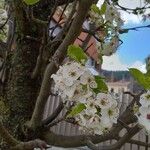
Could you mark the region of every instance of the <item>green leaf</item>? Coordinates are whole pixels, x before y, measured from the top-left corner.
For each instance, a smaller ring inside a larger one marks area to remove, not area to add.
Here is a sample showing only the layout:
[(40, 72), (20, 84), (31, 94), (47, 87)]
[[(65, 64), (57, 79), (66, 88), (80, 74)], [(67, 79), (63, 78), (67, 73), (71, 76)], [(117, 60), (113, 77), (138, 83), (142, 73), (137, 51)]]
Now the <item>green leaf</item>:
[(108, 88), (102, 77), (98, 76), (95, 76), (95, 80), (97, 84), (97, 88), (93, 89), (93, 91), (97, 94), (101, 92), (105, 92), (103, 93), (107, 92), (106, 93), (108, 92)]
[(147, 71), (147, 73), (145, 75), (150, 78), (150, 71)]
[(92, 5), (91, 8), (94, 12), (100, 15), (101, 15), (105, 14), (107, 7), (106, 3), (104, 2), (101, 7), (101, 9), (95, 4)]
[(28, 5), (33, 5), (39, 2), (39, 0), (22, 0)]
[(73, 107), (71, 111), (68, 115), (67, 117), (73, 117), (81, 112), (85, 109), (86, 109), (86, 106), (82, 103), (77, 104), (75, 107)]
[(101, 11), (98, 6), (95, 5), (97, 4), (93, 4), (91, 7), (92, 10), (96, 13), (101, 14)]
[(86, 54), (84, 53), (83, 48), (82, 50), (79, 46), (71, 45), (68, 47), (68, 49), (67, 53), (69, 57), (83, 64), (85, 64), (88, 58)]
[(101, 7), (101, 11), (100, 9), (101, 15), (105, 14), (107, 7), (106, 3), (104, 2), (102, 6)]
[(145, 89), (150, 89), (150, 77), (145, 74), (144, 74), (139, 70), (135, 68), (130, 68), (129, 71), (135, 80)]

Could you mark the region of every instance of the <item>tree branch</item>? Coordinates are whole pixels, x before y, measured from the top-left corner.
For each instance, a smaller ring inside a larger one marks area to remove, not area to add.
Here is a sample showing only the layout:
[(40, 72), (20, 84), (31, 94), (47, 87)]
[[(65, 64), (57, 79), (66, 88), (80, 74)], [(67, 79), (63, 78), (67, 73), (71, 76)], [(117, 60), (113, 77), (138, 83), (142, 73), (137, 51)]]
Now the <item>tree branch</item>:
[(128, 31), (138, 31), (138, 29), (146, 28), (150, 28), (150, 23), (149, 25), (139, 26), (134, 27), (130, 28), (120, 29), (119, 33), (121, 34), (126, 33), (128, 33)]
[(7, 44), (1, 41), (0, 42), (0, 57), (4, 59), (6, 57), (7, 45)]
[(116, 143), (109, 146), (103, 146), (99, 148), (100, 147), (95, 146), (94, 142), (93, 144), (91, 140), (87, 140), (87, 145), (90, 149), (95, 150), (100, 150), (98, 149), (103, 150), (113, 150), (120, 149), (121, 148), (123, 144), (127, 143), (133, 136), (141, 130), (141, 128), (137, 125), (129, 130), (131, 131), (129, 132), (127, 132), (124, 136), (120, 138), (121, 139), (116, 142)]
[[(110, 131), (109, 133), (105, 133), (105, 134), (100, 136), (96, 135), (90, 136), (90, 135), (72, 136), (67, 136), (57, 135), (52, 132), (51, 132), (47, 130), (42, 132), (43, 137), (42, 137), (45, 141), (51, 145), (53, 145), (63, 147), (73, 147), (86, 146), (87, 144), (87, 139), (91, 139), (92, 143), (97, 144), (104, 141), (117, 138), (118, 141), (119, 133), (119, 132), (125, 127), (119, 124), (121, 123), (116, 123)], [(134, 114), (132, 109), (133, 109), (134, 104), (139, 98), (140, 95), (139, 94), (135, 97), (134, 97), (132, 101), (126, 109), (118, 119), (119, 121), (119, 119), (127, 125), (132, 124), (130, 123), (135, 123), (137, 120), (136, 116)], [(133, 128), (129, 129), (131, 130), (125, 134), (123, 139), (122, 139), (118, 145), (118, 147), (125, 141), (126, 141), (130, 140), (133, 135), (134, 134), (138, 132), (141, 128), (140, 128), (137, 126), (136, 126), (133, 131)], [(129, 134), (132, 133), (131, 135)], [(116, 150), (115, 148), (114, 150)]]
[(7, 130), (2, 124), (2, 122), (0, 122), (0, 134), (3, 139), (11, 146), (14, 146), (18, 144), (19, 142), (11, 135), (10, 134)]
[(38, 55), (36, 65), (31, 76), (32, 79), (34, 79), (39, 75), (42, 65), (42, 58), (44, 46), (46, 35), (46, 30), (44, 27), (43, 32), (43, 34), (41, 43), (39, 51), (39, 57)]
[(88, 137), (89, 138), (91, 139), (93, 143), (97, 144), (97, 143), (113, 139), (115, 139), (116, 136), (111, 133), (105, 134), (100, 136), (96, 135), (82, 135), (72, 136), (68, 136), (58, 135), (50, 131), (47, 131), (43, 132), (43, 137), (42, 137), (48, 144), (56, 146), (68, 148), (71, 147), (76, 147), (85, 146), (87, 145), (86, 141)]
[(57, 6), (64, 5), (64, 4), (73, 2), (75, 0), (42, 0), (39, 2), (41, 7), (48, 6), (46, 5), (56, 4), (57, 2)]
[(81, 30), (82, 26), (83, 23), (89, 9), (93, 2), (92, 0), (81, 0), (79, 4), (78, 10), (76, 15), (68, 32), (68, 33), (65, 38), (61, 45), (58, 48), (54, 55), (52, 60), (48, 65), (45, 72), (43, 81), (41, 87), (39, 95), (37, 99), (36, 105), (31, 119), (31, 127), (34, 128), (40, 124), (41, 124), (42, 116), (46, 102), (48, 98), (49, 94), (49, 90), (51, 86), (52, 80), (50, 77), (51, 75), (57, 71), (57, 66), (55, 61), (58, 61), (59, 65), (62, 62), (66, 55), (67, 49), (68, 46), (73, 43), (79, 34)]
[(46, 142), (45, 142), (41, 140), (38, 139), (34, 140), (26, 142), (21, 142), (15, 146), (10, 149), (13, 150), (31, 150), (35, 148), (39, 148), (43, 150), (44, 149), (49, 148), (51, 147), (47, 145)]
[(132, 140), (130, 140), (126, 143), (135, 144), (140, 146), (144, 146), (147, 147), (145, 146), (150, 147), (150, 144), (148, 143), (146, 143), (141, 141), (130, 139)]
[(57, 108), (55, 110), (49, 117), (42, 121), (42, 126), (46, 126), (54, 120), (60, 113), (64, 107), (63, 102), (61, 101)]

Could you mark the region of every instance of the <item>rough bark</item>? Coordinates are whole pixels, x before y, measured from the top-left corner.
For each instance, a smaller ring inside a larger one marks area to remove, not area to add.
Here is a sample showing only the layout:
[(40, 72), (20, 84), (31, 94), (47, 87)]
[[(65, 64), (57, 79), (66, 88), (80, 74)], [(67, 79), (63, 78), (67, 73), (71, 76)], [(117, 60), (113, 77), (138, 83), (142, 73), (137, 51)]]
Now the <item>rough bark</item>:
[(14, 11), (16, 23), (15, 35), (15, 39), (13, 44), (13, 48), (11, 60), (9, 76), (6, 86), (6, 93), (5, 98), (7, 102), (7, 104), (10, 109), (10, 114), (6, 121), (7, 127), (11, 129), (16, 137), (24, 140), (23, 127), (24, 123), (28, 120), (30, 119), (33, 110), (39, 87), (40, 80), (38, 79), (35, 80), (31, 79), (31, 75), (36, 63), (37, 55), (38, 57), (40, 43), (29, 39), (25, 38), (30, 35), (32, 37), (38, 38), (40, 41), (41, 33), (41, 28), (33, 22), (30, 21), (26, 16), (21, 1), (14, 1)]

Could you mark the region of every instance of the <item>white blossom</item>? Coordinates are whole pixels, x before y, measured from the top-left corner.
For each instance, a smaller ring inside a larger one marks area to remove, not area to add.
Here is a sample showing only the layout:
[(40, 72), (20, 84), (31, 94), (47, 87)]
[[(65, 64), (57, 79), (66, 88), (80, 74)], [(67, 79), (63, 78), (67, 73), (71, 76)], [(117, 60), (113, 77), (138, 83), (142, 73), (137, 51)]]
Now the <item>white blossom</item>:
[(103, 109), (108, 108), (112, 106), (112, 102), (113, 100), (111, 95), (109, 94), (102, 93), (98, 93), (96, 98), (96, 102), (95, 103)]
[(150, 91), (148, 91), (140, 96), (140, 102), (141, 106), (136, 108), (135, 115), (136, 115), (138, 119), (138, 123), (143, 127), (144, 127), (147, 132), (150, 133)]
[(138, 119), (139, 124), (146, 129), (147, 132), (150, 133), (150, 119), (148, 119), (142, 116), (139, 116)]
[(79, 63), (73, 62), (75, 63), (68, 64), (70, 65), (65, 65), (63, 68), (62, 72), (63, 76), (65, 82), (64, 82), (67, 86), (71, 86), (83, 73), (84, 71), (82, 67)]
[(117, 119), (119, 115), (119, 110), (116, 106), (116, 109), (115, 107), (111, 107), (107, 109), (102, 109), (102, 112), (101, 113), (103, 118), (106, 119), (108, 118), (112, 123), (117, 123)]
[(68, 101), (69, 102), (73, 102), (75, 105), (79, 103), (83, 103), (85, 105), (85, 109), (83, 109), (80, 113), (75, 115), (74, 117), (81, 130), (82, 130), (89, 133), (96, 134), (100, 135), (108, 131), (109, 131), (112, 126), (116, 122), (118, 115), (117, 102), (110, 93), (97, 93), (99, 94), (94, 93), (93, 88), (97, 88), (97, 84), (94, 75), (88, 70), (85, 67), (78, 63), (74, 62), (69, 62), (61, 66), (60, 66), (58, 71), (50, 77), (54, 80), (55, 84), (55, 88), (54, 86), (55, 91), (57, 91), (63, 101), (64, 102)]
[(143, 107), (148, 107), (150, 104), (150, 90), (148, 91), (147, 92), (147, 93), (142, 94), (140, 97), (140, 102)]
[(80, 81), (83, 85), (87, 85), (91, 87), (92, 88), (97, 88), (97, 82), (96, 84), (94, 76), (90, 73), (92, 72), (87, 71), (86, 70), (82, 76), (81, 75)]

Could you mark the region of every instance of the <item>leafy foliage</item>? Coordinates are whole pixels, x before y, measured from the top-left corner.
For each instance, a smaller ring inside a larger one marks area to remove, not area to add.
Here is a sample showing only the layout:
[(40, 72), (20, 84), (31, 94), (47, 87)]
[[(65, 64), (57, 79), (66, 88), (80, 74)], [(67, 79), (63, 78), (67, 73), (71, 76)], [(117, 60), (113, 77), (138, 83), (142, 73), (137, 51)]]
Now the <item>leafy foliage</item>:
[(103, 3), (102, 7), (101, 5), (101, 10), (97, 5), (93, 4), (91, 7), (91, 8), (94, 12), (100, 14), (98, 15), (103, 15), (105, 12), (107, 7), (106, 3)]
[(143, 73), (137, 69), (135, 68), (130, 68), (129, 71), (134, 78), (134, 80), (135, 78), (137, 82), (145, 89), (150, 89), (150, 76), (148, 76), (148, 75)]
[(104, 2), (102, 6), (101, 7), (101, 14), (104, 14), (106, 11), (107, 6), (105, 2)]
[(95, 76), (95, 80), (97, 84), (97, 88), (93, 89), (93, 90), (96, 94), (102, 92), (108, 92), (108, 88), (102, 77), (98, 76)]
[(39, 2), (39, 0), (22, 0), (28, 5), (33, 5)]
[(86, 110), (86, 106), (82, 103), (77, 104), (75, 107), (72, 108), (72, 109), (68, 116), (68, 117), (72, 117), (78, 114), (84, 110), (85, 108)]
[(68, 49), (68, 53), (67, 51), (68, 56), (76, 61), (81, 63), (84, 64), (86, 63), (84, 62), (86, 62), (88, 58), (86, 54), (84, 53), (83, 48), (82, 50), (79, 46), (71, 45), (70, 45)]

